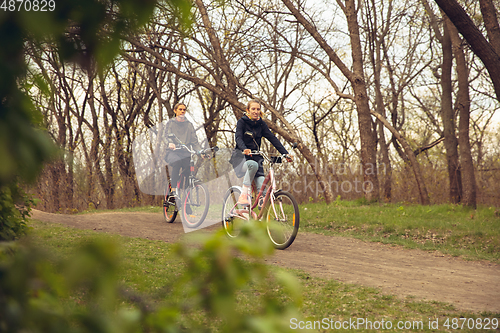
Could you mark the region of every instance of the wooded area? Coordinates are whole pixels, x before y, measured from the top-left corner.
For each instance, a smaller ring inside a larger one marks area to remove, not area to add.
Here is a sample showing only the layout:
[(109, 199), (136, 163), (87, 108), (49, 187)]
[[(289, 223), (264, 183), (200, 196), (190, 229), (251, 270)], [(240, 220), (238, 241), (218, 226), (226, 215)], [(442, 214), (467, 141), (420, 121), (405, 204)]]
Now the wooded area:
[[(301, 1), (283, 0), (210, 2), (197, 0), (193, 3), (191, 25), (186, 27), (169, 3), (158, 3), (149, 24), (122, 40), (122, 51), (116, 61), (103, 68), (92, 58), (70, 64), (63, 62), (58, 44), (28, 42), (26, 58), (29, 68), (24, 89), (43, 114), (48, 133), (63, 150), (62, 158), (46, 166), (33, 191), (41, 200), (38, 207), (42, 210), (68, 212), (87, 209), (159, 204), (159, 199), (139, 192), (132, 161), (132, 143), (141, 133), (172, 116), (174, 104), (181, 101), (188, 105), (188, 113), (199, 122), (210, 145), (234, 147), (234, 123), (243, 114), (247, 100), (257, 98), (263, 102), (269, 126), (283, 141), (299, 143), (294, 164), (282, 172), (282, 182), (297, 185), (294, 195), (301, 201), (312, 200), (359, 199), (429, 204), (452, 202), (474, 207), (478, 204), (500, 206), (500, 140), (498, 114), (500, 41), (497, 14), (499, 3), (495, 0), (466, 1), (422, 0), (417, 2), (372, 0)], [(458, 6), (464, 13), (454, 14), (449, 8), (449, 4)], [(476, 42), (466, 41), (468, 31), (474, 31)], [(355, 189), (356, 182), (373, 185)], [(70, 40), (80, 32), (67, 31)], [(466, 24), (456, 24), (464, 16), (469, 20)]]

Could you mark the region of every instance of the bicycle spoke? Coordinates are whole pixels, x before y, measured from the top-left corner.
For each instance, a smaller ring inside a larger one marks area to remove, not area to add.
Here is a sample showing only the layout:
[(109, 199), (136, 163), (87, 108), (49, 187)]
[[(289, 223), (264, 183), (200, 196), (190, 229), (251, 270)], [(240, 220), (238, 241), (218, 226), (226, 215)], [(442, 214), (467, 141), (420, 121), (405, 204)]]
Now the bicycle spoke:
[(208, 212), (209, 206), (209, 200), (208, 191), (203, 184), (198, 184), (193, 187), (187, 189), (182, 200), (182, 210), (181, 214), (182, 220), (188, 228), (193, 228), (197, 227), (202, 224)]
[(240, 194), (240, 190), (236, 187), (230, 189), (226, 194), (223, 201), (222, 220), (222, 224), (225, 231), (228, 236), (232, 238), (238, 236), (240, 232), (241, 228), (249, 219), (249, 210), (236, 203), (238, 199)]
[(267, 214), (267, 226), (268, 234), (274, 246), (279, 249), (287, 248), (294, 240), (298, 231), (298, 206), (295, 200), (288, 192), (278, 192), (275, 199), (268, 209)]

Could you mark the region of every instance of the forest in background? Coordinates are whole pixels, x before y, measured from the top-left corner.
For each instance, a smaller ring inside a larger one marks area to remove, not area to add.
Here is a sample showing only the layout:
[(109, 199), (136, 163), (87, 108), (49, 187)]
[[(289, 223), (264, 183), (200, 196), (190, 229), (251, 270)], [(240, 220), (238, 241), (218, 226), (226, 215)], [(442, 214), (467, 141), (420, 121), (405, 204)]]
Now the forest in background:
[[(149, 128), (171, 117), (173, 105), (181, 100), (187, 104), (191, 116), (195, 117), (211, 146), (234, 147), (234, 126), (250, 98), (263, 100), (267, 120), (272, 130), (284, 141), (298, 143), (294, 165), (283, 170), (281, 182), (298, 185), (292, 191), (299, 201), (333, 201), (339, 194), (341, 198), (432, 204), (446, 202), (500, 206), (500, 126), (494, 117), (499, 105), (491, 74), (436, 4), (431, 1), (320, 1), (316, 2), (256, 1), (205, 2), (198, 0), (193, 3), (191, 25), (187, 28), (180, 23), (169, 4), (157, 3), (153, 17), (145, 27), (124, 39), (119, 59), (103, 68), (90, 58), (70, 65), (61, 60), (59, 48), (51, 42), (27, 45), (28, 74), (23, 88), (42, 112), (48, 133), (62, 150), (61, 158), (45, 166), (32, 192), (41, 200), (37, 208), (49, 211), (71, 212), (94, 208), (110, 209), (131, 206), (160, 204), (160, 198), (140, 193), (135, 177), (132, 149), (133, 140)], [(477, 28), (494, 44), (484, 6), (491, 4), (496, 15), (499, 3), (489, 0), (461, 2)], [(365, 183), (373, 184), (373, 191), (355, 191), (353, 185)]]

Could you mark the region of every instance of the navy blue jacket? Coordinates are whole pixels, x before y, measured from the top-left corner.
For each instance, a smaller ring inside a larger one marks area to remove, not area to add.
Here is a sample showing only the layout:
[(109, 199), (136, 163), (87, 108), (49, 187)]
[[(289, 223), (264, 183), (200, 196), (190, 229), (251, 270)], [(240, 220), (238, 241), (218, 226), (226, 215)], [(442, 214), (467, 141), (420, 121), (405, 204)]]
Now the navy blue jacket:
[[(269, 140), (274, 147), (282, 154), (288, 154), (288, 152), (276, 137), (270, 130), (267, 124), (260, 118), (255, 121), (245, 115), (238, 120), (235, 134), (236, 144), (236, 148), (242, 151), (246, 149), (259, 150), (261, 145), (262, 137), (264, 137)], [(251, 159), (259, 163), (259, 168), (255, 176), (255, 177), (264, 176), (264, 172), (262, 164), (263, 157), (259, 155), (251, 155), (253, 156), (244, 155), (247, 160)], [(253, 132), (253, 139), (244, 133), (248, 131)]]

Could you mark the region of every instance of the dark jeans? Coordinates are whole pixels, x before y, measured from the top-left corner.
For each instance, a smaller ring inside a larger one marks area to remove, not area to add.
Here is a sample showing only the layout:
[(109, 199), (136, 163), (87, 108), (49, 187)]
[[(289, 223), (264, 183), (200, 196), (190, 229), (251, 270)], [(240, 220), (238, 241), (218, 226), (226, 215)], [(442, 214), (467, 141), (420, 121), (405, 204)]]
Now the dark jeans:
[[(179, 187), (180, 189), (184, 188), (184, 184), (187, 178), (190, 174), (190, 158), (184, 158), (169, 164), (169, 169), (171, 181), (171, 186), (176, 189), (180, 180), (182, 180), (182, 185), (181, 183)], [(182, 168), (182, 173), (181, 171)]]

